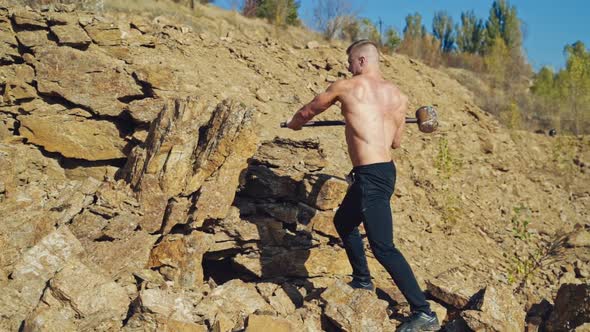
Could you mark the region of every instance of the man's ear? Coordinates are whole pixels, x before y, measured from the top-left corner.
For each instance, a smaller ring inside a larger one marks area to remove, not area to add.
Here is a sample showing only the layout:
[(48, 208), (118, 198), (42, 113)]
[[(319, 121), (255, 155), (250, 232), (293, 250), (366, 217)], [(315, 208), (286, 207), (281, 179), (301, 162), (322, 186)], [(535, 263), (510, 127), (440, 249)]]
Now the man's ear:
[(359, 61), (361, 65), (365, 65), (366, 63), (366, 58), (364, 56), (360, 56), (362, 57), (359, 57)]

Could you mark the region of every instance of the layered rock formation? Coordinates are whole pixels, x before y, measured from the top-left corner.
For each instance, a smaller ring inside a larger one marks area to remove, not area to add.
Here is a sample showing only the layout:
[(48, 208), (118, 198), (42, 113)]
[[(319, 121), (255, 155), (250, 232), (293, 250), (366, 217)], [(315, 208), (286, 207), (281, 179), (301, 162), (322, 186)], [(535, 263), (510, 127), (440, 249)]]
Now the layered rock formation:
[[(0, 329), (10, 331), (84, 330), (171, 331), (322, 331), (390, 331), (403, 320), (409, 307), (387, 274), (367, 250), (378, 293), (351, 290), (345, 283), (351, 270), (331, 221), (348, 185), (344, 177), (350, 168), (341, 128), (287, 132), (277, 124), (336, 78), (345, 77), (344, 46), (308, 42), (315, 37), (299, 30), (287, 30), (284, 37), (272, 35), (269, 26), (200, 6), (203, 15), (183, 25), (167, 17), (73, 11), (74, 6), (44, 6), (42, 11), (0, 3)], [(551, 139), (503, 128), (474, 104), (468, 92), (445, 74), (401, 56), (383, 56), (383, 75), (397, 83), (411, 98), (413, 106), (436, 103), (441, 113), (441, 131), (429, 137), (409, 128), (403, 149), (392, 153), (398, 167), (398, 181), (393, 203), (397, 246), (405, 253), (446, 328), (501, 331), (543, 328), (556, 331), (588, 323), (588, 292), (590, 245), (588, 234), (590, 142), (587, 137)], [(336, 116), (328, 110), (320, 119)]]

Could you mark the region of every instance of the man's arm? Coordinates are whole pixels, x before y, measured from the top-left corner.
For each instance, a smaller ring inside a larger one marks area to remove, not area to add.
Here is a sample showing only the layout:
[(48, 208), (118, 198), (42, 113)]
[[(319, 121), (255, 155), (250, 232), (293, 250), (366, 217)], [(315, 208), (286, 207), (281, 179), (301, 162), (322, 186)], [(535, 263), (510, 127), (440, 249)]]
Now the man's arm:
[(337, 81), (328, 87), (326, 91), (318, 95), (310, 102), (298, 110), (288, 122), (287, 127), (294, 130), (300, 130), (304, 124), (311, 120), (315, 116), (321, 113), (327, 109), (337, 101), (338, 101), (342, 87), (343, 81)]
[(399, 148), (401, 145), (401, 141), (405, 127), (405, 121), (407, 109), (407, 97), (402, 95), (401, 98), (400, 108), (396, 117), (396, 122), (399, 123), (391, 145), (392, 148), (395, 149)]

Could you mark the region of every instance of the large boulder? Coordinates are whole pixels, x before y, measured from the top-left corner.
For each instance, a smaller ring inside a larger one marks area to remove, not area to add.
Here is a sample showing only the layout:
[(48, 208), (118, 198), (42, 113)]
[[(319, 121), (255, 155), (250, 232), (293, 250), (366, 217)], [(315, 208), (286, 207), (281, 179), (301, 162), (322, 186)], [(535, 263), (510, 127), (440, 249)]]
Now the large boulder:
[(273, 246), (266, 246), (259, 252), (252, 252), (240, 254), (233, 258), (233, 262), (257, 276), (266, 278), (271, 277), (287, 276), (294, 277), (315, 277), (333, 275), (346, 275), (351, 273), (351, 269), (344, 250), (330, 246), (320, 246), (311, 248), (293, 247), (289, 248)]
[(393, 331), (395, 327), (394, 323), (389, 320), (389, 316), (387, 312), (388, 302), (378, 299), (376, 295), (372, 292), (364, 290), (354, 289), (338, 279), (321, 294), (321, 298), (325, 301), (325, 315), (339, 328), (343, 331), (352, 332), (361, 332)]
[(305, 177), (302, 188), (302, 198), (306, 203), (315, 207), (321, 210), (332, 210), (338, 207), (345, 195), (348, 189), (348, 184), (345, 180), (324, 174), (317, 175), (313, 174)]
[(115, 282), (99, 272), (95, 271), (77, 260), (73, 260), (62, 268), (49, 283), (49, 288), (53, 296), (59, 301), (61, 306), (71, 308), (76, 314), (77, 323), (82, 330), (103, 329), (119, 329), (127, 313), (130, 301), (125, 290)]
[(36, 48), (35, 55), (35, 67), (39, 93), (61, 97), (72, 103), (86, 107), (94, 113), (103, 116), (118, 116), (125, 110), (125, 104), (121, 100), (128, 98), (135, 98), (144, 96), (141, 88), (130, 75), (125, 71), (123, 62), (115, 59), (96, 49), (90, 48), (86, 51), (82, 51), (69, 47), (45, 46)]
[(216, 288), (196, 306), (195, 313), (201, 316), (213, 327), (218, 321), (232, 329), (239, 329), (244, 327), (244, 318), (255, 312), (273, 312), (270, 306), (258, 292), (254, 284), (246, 283), (238, 279), (234, 279)]
[(277, 137), (273, 140), (262, 143), (253, 158), (245, 177), (246, 183), (241, 193), (246, 196), (261, 199), (269, 198), (296, 201), (300, 200), (301, 196), (299, 187), (307, 173), (316, 172), (324, 168), (327, 164), (326, 157), (317, 139), (312, 139), (297, 141)]
[(15, 265), (11, 275), (11, 280), (0, 284), (0, 329), (11, 331), (18, 330), (22, 322), (30, 312), (34, 309), (47, 286), (47, 282), (54, 277), (56, 273), (65, 267), (70, 260), (76, 259), (84, 252), (81, 244), (65, 225), (41, 239), (37, 244), (26, 251)]
[[(98, 238), (100, 240), (107, 239), (103, 241), (91, 241), (85, 244), (85, 248), (89, 255), (89, 259), (104, 270), (108, 276), (114, 279), (118, 279), (126, 275), (130, 275), (135, 272), (140, 271), (148, 265), (151, 251), (158, 238), (158, 235), (151, 235), (144, 231), (135, 231), (120, 239), (114, 239), (110, 237), (119, 234), (119, 232), (108, 233), (108, 229), (109, 225), (107, 225), (105, 234)], [(127, 252), (127, 255), (121, 255), (121, 252)]]
[(92, 41), (83, 29), (79, 26), (80, 25), (76, 22), (72, 24), (60, 25), (54, 25), (50, 27), (51, 32), (57, 37), (59, 44), (81, 49), (86, 49), (90, 45)]
[(32, 29), (47, 28), (47, 24), (44, 17), (39, 13), (35, 11), (23, 9), (20, 8), (13, 12), (12, 16), (13, 22), (14, 20), (15, 25), (21, 28), (28, 28)]
[(202, 324), (195, 323), (201, 320), (199, 316), (195, 314), (193, 309), (199, 302), (203, 296), (201, 292), (181, 291), (177, 291), (154, 288), (141, 290), (133, 306), (133, 314), (128, 321), (123, 330), (126, 331), (169, 331), (206, 332), (207, 328)]
[(20, 54), (18, 50), (18, 43), (15, 36), (10, 19), (7, 16), (8, 10), (4, 8), (0, 8), (0, 61), (3, 63), (14, 63), (18, 59), (20, 59)]
[(496, 286), (498, 287), (487, 286), (481, 298), (472, 310), (465, 310), (460, 314), (469, 327), (475, 331), (523, 331), (525, 326), (525, 313), (522, 307), (516, 299), (511, 289), (504, 287)]
[(439, 274), (433, 278), (426, 281), (427, 289), (430, 294), (435, 298), (440, 301), (459, 309), (467, 308), (468, 304), (471, 304), (472, 300), (483, 288), (483, 283), (478, 282), (473, 276), (475, 274), (471, 271), (465, 270), (458, 268), (453, 268)]
[(94, 43), (95, 43), (101, 46), (116, 46), (121, 45), (123, 40), (123, 36), (122, 32), (116, 24), (105, 20), (95, 19), (91, 23), (84, 26), (84, 28)]
[(55, 114), (43, 115), (34, 114), (17, 117), (21, 123), (20, 132), (29, 142), (41, 146), (48, 151), (57, 152), (65, 157), (94, 161), (126, 158), (124, 150), (127, 143), (122, 137), (115, 124), (109, 121), (98, 121), (75, 116)]
[(227, 100), (217, 106), (208, 121), (210, 110), (207, 103), (201, 100), (190, 99), (170, 101), (152, 124), (146, 143), (134, 149), (126, 165), (123, 173), (134, 189), (138, 191), (144, 205), (154, 207), (155, 220), (162, 220), (164, 210), (169, 199), (179, 195), (194, 196), (191, 220), (197, 228), (207, 219), (221, 219), (227, 216), (237, 188), (241, 171), (246, 168), (248, 160), (256, 150), (257, 138), (253, 129), (253, 111), (242, 104)]

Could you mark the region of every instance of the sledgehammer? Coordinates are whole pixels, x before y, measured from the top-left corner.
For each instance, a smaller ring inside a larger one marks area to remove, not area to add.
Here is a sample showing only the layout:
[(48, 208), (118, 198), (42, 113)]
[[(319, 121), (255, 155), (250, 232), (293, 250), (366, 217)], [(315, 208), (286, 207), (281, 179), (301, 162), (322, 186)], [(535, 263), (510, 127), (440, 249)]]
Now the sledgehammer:
[[(425, 133), (432, 133), (437, 129), (438, 125), (438, 119), (437, 115), (436, 110), (433, 106), (423, 106), (416, 110), (416, 118), (406, 118), (405, 123), (414, 123), (418, 124), (419, 130)], [(334, 126), (345, 125), (345, 122), (340, 120), (329, 120), (325, 121), (311, 121), (305, 124), (304, 127)], [(280, 125), (281, 128), (287, 128), (287, 122), (282, 122)]]

